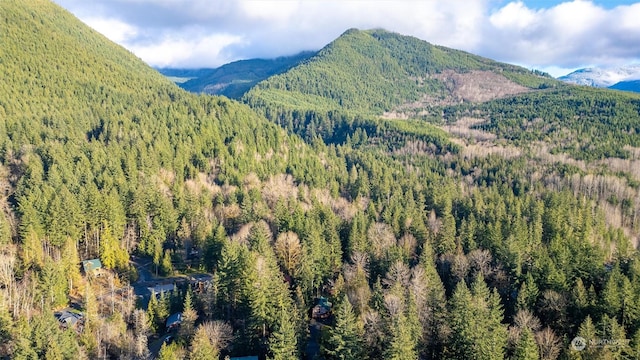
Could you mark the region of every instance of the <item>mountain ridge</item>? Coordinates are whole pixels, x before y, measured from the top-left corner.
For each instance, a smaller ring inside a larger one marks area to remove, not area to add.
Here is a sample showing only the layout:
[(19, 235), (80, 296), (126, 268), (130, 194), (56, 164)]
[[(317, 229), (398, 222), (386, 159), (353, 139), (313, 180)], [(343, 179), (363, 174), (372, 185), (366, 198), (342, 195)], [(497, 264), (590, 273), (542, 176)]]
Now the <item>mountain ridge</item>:
[(611, 89), (626, 91), (636, 92), (640, 92), (640, 80), (628, 80), (626, 81), (622, 81), (615, 84), (609, 87)]
[(640, 79), (640, 64), (633, 64), (618, 67), (588, 68), (579, 69), (557, 79), (572, 84), (596, 87), (635, 91), (633, 86), (625, 86), (623, 83), (636, 81)]
[(306, 51), (293, 55), (267, 59), (260, 58), (234, 61), (216, 68), (206, 69), (188, 69), (166, 68), (157, 69), (162, 75), (177, 77), (181, 80), (178, 85), (188, 91), (213, 95), (223, 95), (233, 99), (239, 99), (252, 87), (257, 83), (271, 76), (284, 72), (315, 55), (314, 51)]
[[(467, 85), (462, 78), (455, 79), (448, 75), (455, 73), (463, 74), (472, 71), (489, 71), (512, 82), (530, 89), (535, 89), (556, 85), (555, 80), (548, 76), (509, 64), (501, 63), (464, 52), (430, 44), (425, 41), (380, 29), (368, 30), (350, 29), (319, 51), (315, 57), (286, 73), (275, 76), (259, 83), (245, 95), (245, 100), (250, 102), (254, 93), (284, 92), (304, 103), (303, 95), (324, 102), (326, 106), (336, 109), (366, 110), (378, 114), (392, 110), (396, 107), (419, 100), (424, 95), (430, 95), (442, 98), (450, 97), (456, 89)], [(323, 84), (310, 87), (303, 84), (307, 76), (322, 79)], [(354, 92), (363, 94), (365, 101), (350, 98)], [(274, 93), (273, 101), (278, 102)], [(482, 84), (473, 84), (479, 88)]]

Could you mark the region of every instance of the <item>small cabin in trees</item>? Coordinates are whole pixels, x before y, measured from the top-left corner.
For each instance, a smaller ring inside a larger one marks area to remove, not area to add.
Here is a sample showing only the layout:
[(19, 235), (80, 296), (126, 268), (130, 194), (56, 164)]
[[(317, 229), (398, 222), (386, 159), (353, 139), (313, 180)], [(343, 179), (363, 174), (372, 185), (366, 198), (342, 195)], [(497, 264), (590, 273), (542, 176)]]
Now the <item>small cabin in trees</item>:
[(317, 299), (317, 303), (312, 309), (312, 315), (311, 313), (312, 318), (317, 320), (329, 318), (331, 316), (332, 304), (326, 297), (321, 297)]
[(194, 274), (196, 275), (192, 275), (189, 279), (189, 283), (192, 287), (194, 293), (202, 293), (205, 289), (206, 288), (210, 286), (213, 279), (212, 275), (206, 274)]
[(176, 330), (180, 327), (182, 320), (182, 314), (183, 313), (179, 312), (177, 313), (171, 314), (168, 318), (166, 322), (166, 331), (169, 332), (175, 330)]
[(90, 259), (92, 260), (88, 260), (82, 261), (82, 268), (85, 274), (85, 275), (94, 274), (98, 273), (102, 268), (102, 265), (100, 259)]
[(154, 294), (155, 296), (159, 298), (162, 293), (169, 294), (173, 292), (177, 287), (175, 284), (171, 283), (169, 284), (156, 284), (155, 286), (146, 288), (150, 294)]
[(66, 329), (77, 329), (83, 321), (83, 314), (74, 312), (67, 310), (63, 310), (58, 312), (54, 313), (55, 318), (59, 321), (61, 328)]

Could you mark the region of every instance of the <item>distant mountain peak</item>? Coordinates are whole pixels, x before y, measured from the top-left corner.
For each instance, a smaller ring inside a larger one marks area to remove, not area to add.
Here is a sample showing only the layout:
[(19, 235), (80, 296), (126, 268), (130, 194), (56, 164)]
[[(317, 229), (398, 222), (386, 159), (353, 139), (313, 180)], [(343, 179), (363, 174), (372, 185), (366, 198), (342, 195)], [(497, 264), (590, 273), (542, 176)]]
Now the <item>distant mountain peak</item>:
[(560, 80), (571, 84), (582, 85), (605, 88), (610, 87), (620, 82), (640, 79), (640, 64), (633, 64), (617, 67), (605, 67), (601, 68), (597, 67), (583, 68), (566, 75), (558, 78)]

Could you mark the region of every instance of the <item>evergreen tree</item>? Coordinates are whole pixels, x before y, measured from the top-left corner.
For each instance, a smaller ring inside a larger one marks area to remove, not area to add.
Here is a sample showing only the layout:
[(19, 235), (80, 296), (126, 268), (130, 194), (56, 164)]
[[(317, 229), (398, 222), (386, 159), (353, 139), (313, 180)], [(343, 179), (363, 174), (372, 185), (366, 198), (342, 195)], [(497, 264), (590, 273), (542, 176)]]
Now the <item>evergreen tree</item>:
[[(625, 329), (619, 324), (617, 320), (606, 315), (605, 314), (602, 318), (598, 327), (600, 331), (599, 334), (600, 339), (607, 339), (617, 341), (623, 341), (627, 339)], [(602, 349), (603, 357), (606, 358), (622, 358), (623, 349), (629, 344), (622, 344), (618, 343), (613, 346), (606, 346)]]
[(218, 270), (216, 274), (219, 279), (218, 303), (221, 305), (225, 319), (230, 319), (233, 312), (236, 308), (241, 295), (242, 285), (241, 287), (242, 277), (241, 275), (242, 269), (246, 269), (249, 265), (243, 258), (240, 253), (241, 249), (236, 244), (227, 240), (222, 243), (221, 252), (217, 268)]
[(40, 272), (39, 283), (39, 291), (42, 298), (47, 307), (51, 306), (53, 308), (67, 304), (68, 300), (67, 298), (68, 286), (67, 280), (60, 265), (49, 258), (47, 258), (43, 267)]
[[(68, 286), (69, 292), (73, 292), (74, 287), (78, 287), (81, 281), (80, 269), (78, 265), (80, 262), (78, 251), (75, 240), (67, 236), (64, 246), (62, 249), (62, 253), (64, 254), (61, 259), (64, 274), (65, 274), (68, 282)], [(128, 263), (128, 256), (127, 261)]]
[(416, 347), (417, 343), (410, 321), (405, 314), (401, 313), (393, 320), (390, 345), (386, 352), (385, 357), (387, 359), (394, 360), (417, 359), (418, 355)]
[(517, 299), (517, 309), (522, 310), (532, 309), (536, 303), (538, 297), (539, 291), (531, 273), (532, 272), (528, 272), (525, 279), (522, 283), (518, 292)]
[(113, 235), (110, 225), (105, 220), (102, 225), (103, 229), (100, 238), (100, 260), (104, 267), (108, 269), (113, 269), (126, 270), (128, 267), (128, 260), (129, 256), (126, 249), (121, 248), (119, 240)]
[(581, 350), (577, 349), (571, 348), (571, 353), (575, 355), (579, 355), (583, 359), (595, 359), (601, 357), (601, 352), (599, 348), (591, 345), (593, 341), (597, 341), (598, 337), (597, 331), (593, 322), (589, 314), (579, 327), (578, 331), (577, 336), (582, 337), (586, 342), (586, 347)]
[(625, 354), (628, 358), (636, 359), (640, 358), (640, 329), (638, 329), (633, 335), (629, 344), (629, 346), (624, 348)]
[(195, 323), (198, 317), (198, 315), (193, 305), (192, 300), (192, 291), (190, 286), (189, 286), (185, 295), (183, 304), (182, 317), (182, 321), (180, 327), (180, 336), (188, 340), (193, 336), (195, 329)]
[(620, 312), (622, 305), (623, 298), (621, 296), (620, 285), (621, 279), (625, 276), (620, 273), (620, 268), (616, 265), (610, 273), (607, 281), (603, 290), (602, 298), (603, 300), (603, 306), (602, 311), (611, 316), (617, 316)]
[(191, 344), (191, 352), (189, 358), (191, 360), (219, 360), (219, 350), (211, 342), (204, 328), (200, 327), (196, 331)]
[(13, 330), (14, 322), (12, 317), (9, 312), (8, 307), (0, 307), (0, 344), (4, 344), (0, 346), (0, 356), (5, 351), (9, 349), (4, 349), (3, 350), (4, 346), (8, 346), (11, 342), (13, 338)]
[(436, 237), (435, 248), (436, 252), (440, 255), (452, 253), (455, 251), (456, 247), (455, 236), (456, 238), (456, 228), (455, 219), (451, 213), (451, 209), (447, 208), (441, 221), (440, 229), (439, 229)]
[(171, 258), (171, 255), (169, 250), (165, 250), (163, 255), (161, 264), (160, 269), (161, 274), (165, 276), (169, 276), (173, 274), (173, 266)]
[(48, 345), (46, 349), (45, 356), (44, 358), (47, 360), (63, 360), (64, 358), (59, 346), (55, 341), (49, 341)]
[(538, 347), (535, 341), (534, 335), (530, 328), (525, 328), (521, 329), (521, 333), (516, 345), (514, 356), (514, 360), (538, 360), (539, 358)]
[(589, 310), (590, 302), (587, 291), (581, 278), (577, 278), (571, 293), (572, 295), (573, 304), (575, 309), (576, 315), (580, 316), (579, 315)]
[(176, 342), (167, 345), (167, 343), (163, 343), (160, 349), (157, 360), (182, 360), (184, 357), (184, 351)]
[(365, 352), (363, 340), (364, 330), (361, 323), (356, 316), (346, 294), (338, 306), (335, 314), (336, 322), (334, 326), (329, 330), (326, 344), (322, 344), (322, 351), (328, 359), (353, 360), (365, 358)]
[(506, 326), (502, 324), (503, 318), (503, 312), (499, 296), (496, 291), (490, 292), (483, 279), (480, 275), (474, 281), (470, 292), (463, 281), (459, 282), (451, 299), (451, 308), (452, 350), (455, 358), (494, 359), (503, 359), (507, 336)]
[(26, 360), (34, 360), (39, 359), (39, 357), (31, 342), (31, 328), (29, 324), (25, 318), (20, 318), (17, 323), (17, 327), (15, 331), (15, 340), (13, 349), (13, 353), (11, 355), (11, 359)]
[(269, 338), (269, 351), (271, 355), (269, 358), (275, 360), (285, 360), (298, 358), (297, 339), (295, 325), (293, 321), (294, 320), (289, 312), (283, 308), (280, 313), (280, 317), (278, 320), (278, 324), (276, 328)]
[(155, 292), (152, 292), (148, 303), (146, 312), (147, 326), (155, 332), (161, 329), (157, 326), (158, 321), (157, 315), (158, 301)]
[(479, 326), (476, 322), (476, 315), (471, 305), (473, 301), (472, 295), (464, 281), (460, 281), (457, 285), (455, 290), (450, 300), (450, 304), (451, 308), (450, 312), (451, 316), (449, 323), (451, 327), (451, 349), (453, 358), (462, 359), (467, 359), (474, 358), (478, 355), (474, 352), (476, 338)]

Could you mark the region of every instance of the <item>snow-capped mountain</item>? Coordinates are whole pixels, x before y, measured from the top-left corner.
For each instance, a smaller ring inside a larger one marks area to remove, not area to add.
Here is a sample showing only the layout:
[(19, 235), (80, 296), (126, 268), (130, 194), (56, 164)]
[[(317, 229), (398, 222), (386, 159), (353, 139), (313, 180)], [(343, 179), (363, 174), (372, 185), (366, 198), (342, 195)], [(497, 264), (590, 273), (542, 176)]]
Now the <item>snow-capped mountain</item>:
[(583, 85), (606, 88), (623, 81), (636, 80), (640, 79), (640, 64), (634, 64), (620, 67), (610, 68), (587, 68), (577, 70), (567, 75), (557, 78), (560, 80), (565, 82), (579, 85)]

